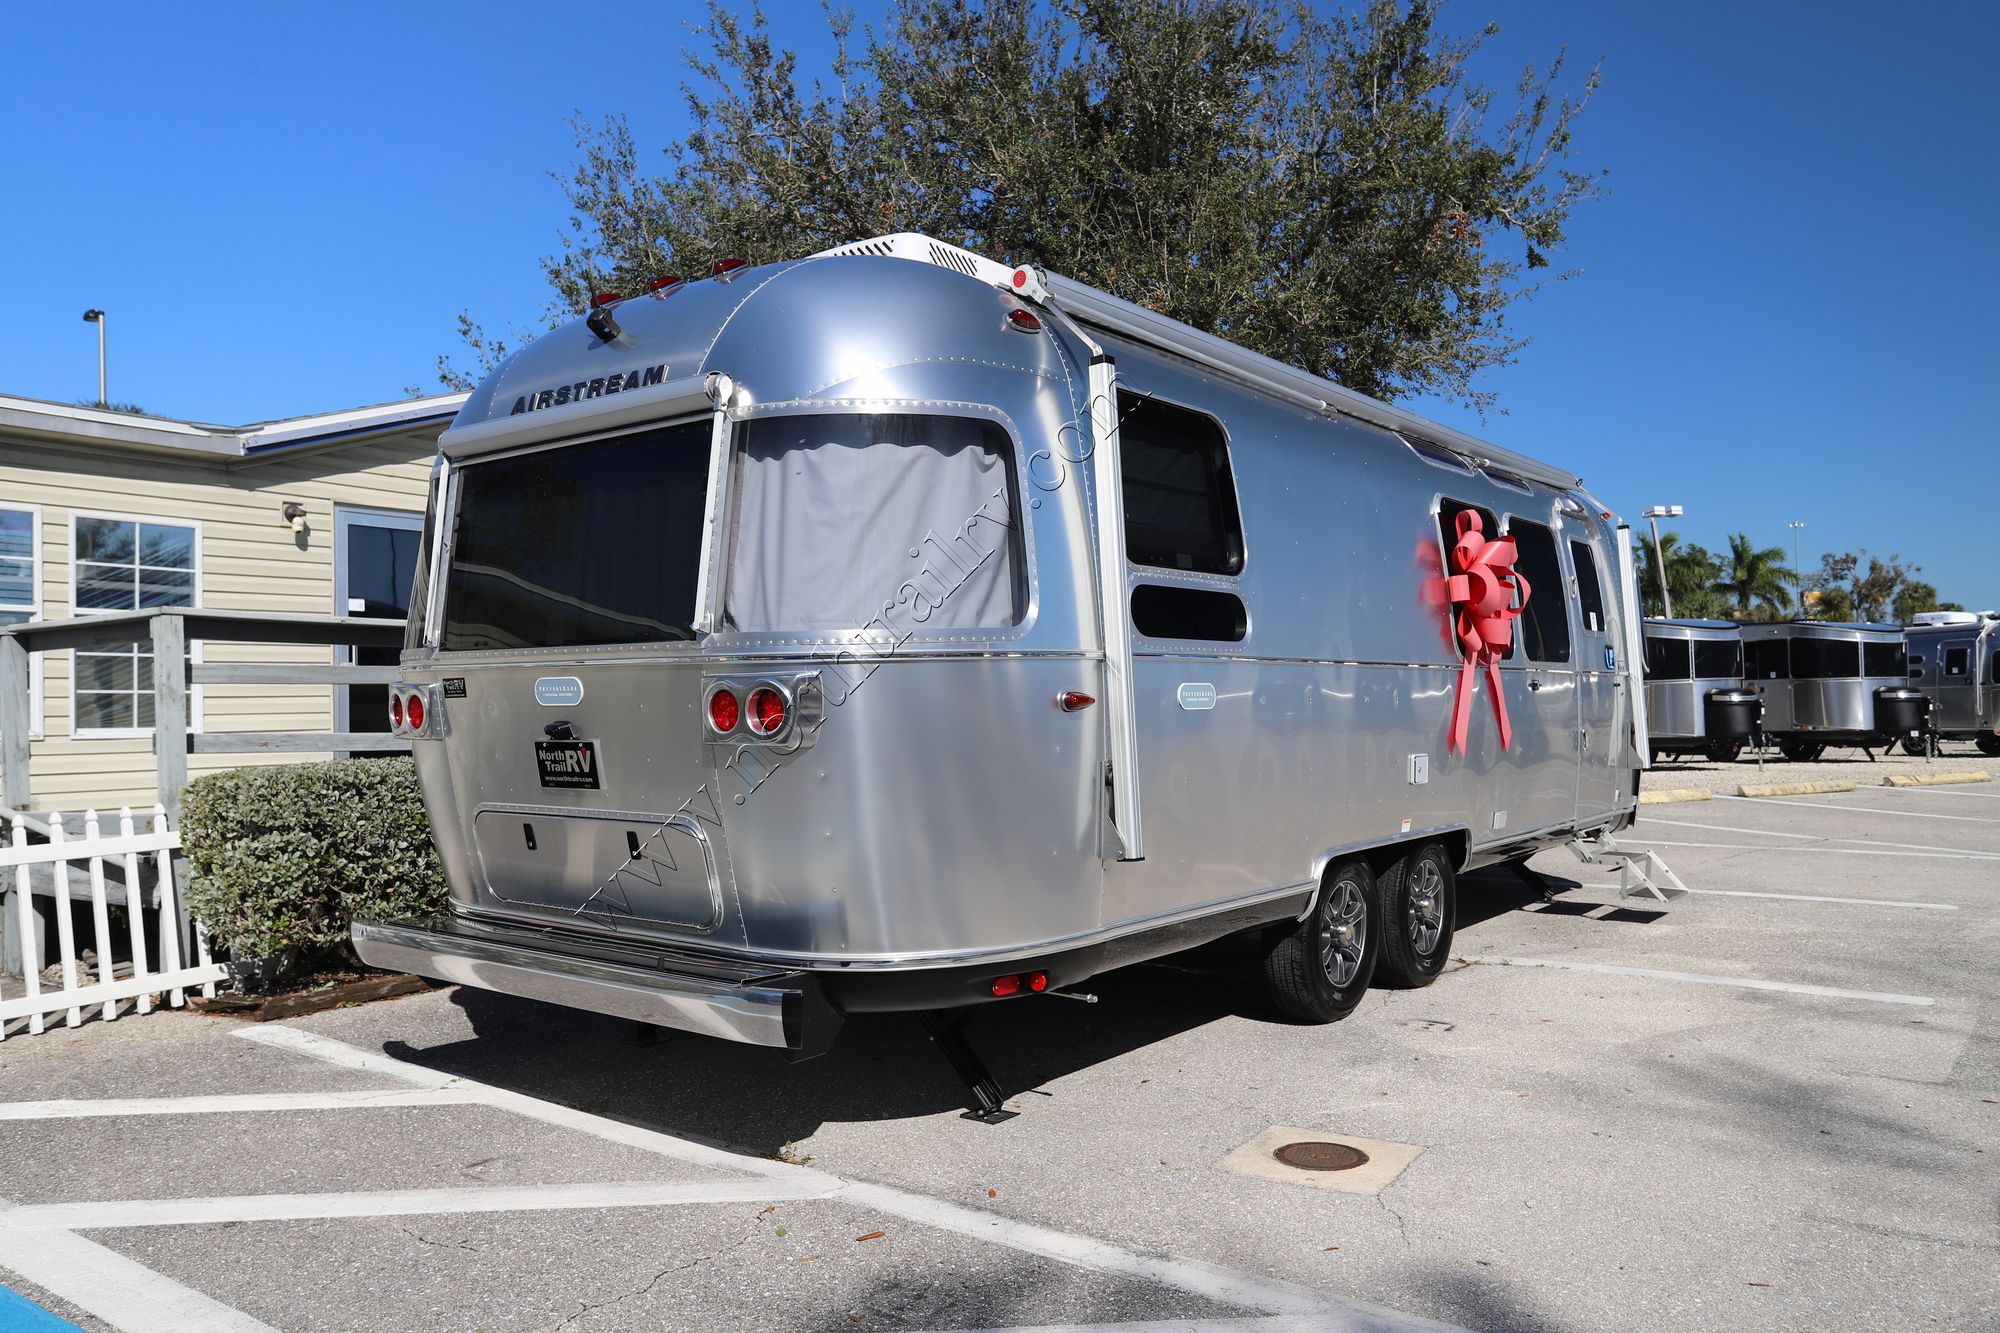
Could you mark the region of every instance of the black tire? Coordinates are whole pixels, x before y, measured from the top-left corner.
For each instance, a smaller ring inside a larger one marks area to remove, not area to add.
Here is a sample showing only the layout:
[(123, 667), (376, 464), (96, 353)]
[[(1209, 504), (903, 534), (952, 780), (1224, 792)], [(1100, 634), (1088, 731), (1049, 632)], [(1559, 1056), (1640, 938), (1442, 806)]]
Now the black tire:
[(1712, 763), (1734, 763), (1739, 757), (1744, 747), (1743, 740), (1714, 740), (1709, 742), (1706, 748), (1706, 756)]
[(1796, 762), (1815, 762), (1823, 755), (1826, 748), (1824, 743), (1786, 739), (1779, 742), (1780, 753), (1787, 759)]
[(1428, 985), (1441, 973), (1449, 956), (1455, 925), (1455, 872), (1452, 858), (1443, 843), (1432, 842), (1421, 846), (1386, 869), (1376, 880), (1376, 920), (1381, 923), (1381, 948), (1375, 980), (1389, 987), (1416, 988)]
[(1913, 757), (1924, 757), (1929, 753), (1926, 744), (1923, 740), (1912, 738), (1905, 738), (1901, 743), (1901, 747), (1906, 755)]
[(1975, 742), (1976, 747), (1981, 754), (1991, 757), (2000, 757), (2000, 736), (1987, 735), (1978, 737)]
[(1375, 971), (1381, 946), (1375, 916), (1375, 879), (1366, 862), (1357, 859), (1338, 862), (1327, 869), (1311, 913), (1302, 921), (1285, 928), (1272, 939), (1264, 963), (1267, 990), (1272, 1003), (1285, 1015), (1301, 1022), (1324, 1024), (1344, 1019), (1360, 1004)]

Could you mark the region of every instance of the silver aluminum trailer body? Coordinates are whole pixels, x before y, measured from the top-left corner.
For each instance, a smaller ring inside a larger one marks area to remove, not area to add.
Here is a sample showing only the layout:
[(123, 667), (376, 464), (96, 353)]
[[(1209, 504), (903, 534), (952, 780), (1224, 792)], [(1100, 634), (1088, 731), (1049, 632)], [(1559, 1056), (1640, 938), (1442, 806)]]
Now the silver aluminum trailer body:
[(1879, 624), (1797, 621), (1742, 626), (1747, 677), (1762, 696), (1765, 707), (1763, 729), (1790, 758), (1815, 758), (1829, 746), (1883, 747), (1898, 738), (1877, 724), (1877, 696), (1880, 691), (1908, 686), (1902, 628)]
[(1968, 613), (1947, 620), (1940, 616), (1937, 623), (1912, 625), (1906, 632), (1909, 681), (1932, 701), (1935, 728), (1940, 738), (1973, 742), (1988, 755), (2000, 755), (2000, 620)]
[[(1366, 923), (1326, 916), (1366, 871), (1400, 877), (1412, 916), (1383, 926), (1436, 942), (1437, 878), (1631, 822), (1645, 746), (1627, 534), (1566, 474), (1460, 437), (1296, 372), (1185, 329), (1149, 327), (976, 257), (929, 241), (933, 262), (861, 252), (744, 269), (632, 299), (535, 340), (492, 373), (446, 432), (404, 673), (426, 805), (451, 889), (453, 920), (428, 927), (358, 922), (356, 946), (373, 963), (810, 1054), (846, 1011), (951, 1008), (1045, 988), (1255, 926), (1286, 936), (1321, 922), (1328, 970)], [(1535, 552), (1534, 613), (1498, 674), (1514, 734), (1504, 749), (1481, 673), (1464, 754), (1447, 745), (1462, 663), (1452, 636), (1441, 525), (1467, 506)]]
[(1702, 753), (1718, 760), (1733, 759), (1748, 736), (1747, 731), (1711, 736), (1710, 716), (1728, 712), (1715, 706), (1739, 698), (1746, 687), (1742, 633), (1735, 622), (1691, 619), (1675, 620), (1653, 617), (1643, 621), (1645, 685), (1649, 734), (1654, 753)]

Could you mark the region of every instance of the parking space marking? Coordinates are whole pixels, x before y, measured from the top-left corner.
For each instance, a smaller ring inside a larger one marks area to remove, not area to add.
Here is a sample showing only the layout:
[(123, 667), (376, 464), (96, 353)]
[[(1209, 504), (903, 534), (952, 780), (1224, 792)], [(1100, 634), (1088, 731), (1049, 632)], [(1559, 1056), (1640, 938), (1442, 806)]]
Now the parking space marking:
[(1676, 982), (1915, 1006), (1934, 1006), (1935, 998), (1897, 994), (1848, 990), (1804, 984), (1678, 972), (1581, 961), (1537, 959), (1491, 955), (1470, 955), (1461, 960), (1469, 963), (1532, 968), (1543, 968), (1607, 974)]
[(0, 1103), (0, 1121), (16, 1121), (161, 1115), (242, 1113), (270, 1111), (296, 1111), (475, 1104), (483, 1100), (476, 1093), (450, 1088), (428, 1089), (397, 1089), (319, 1093), (280, 1093)]
[(1857, 844), (1878, 848), (1896, 848), (1915, 851), (1954, 852), (1969, 850), (1930, 844), (1908, 844), (1872, 838), (1845, 838), (1819, 835), (1790, 833), (1768, 830), (1660, 819), (1648, 822), (1682, 827), (1824, 843)]
[[(968, 1333), (1372, 1333), (1376, 1330), (1420, 1328), (1426, 1325), (1407, 1322), (1385, 1323), (1363, 1312), (1359, 1317), (1326, 1316), (1253, 1316), (1245, 1318), (1189, 1319), (1120, 1322), (1111, 1324), (1022, 1326), (976, 1330)], [(1445, 1325), (1428, 1325), (1435, 1328), (1449, 1328)]]
[(0, 1201), (0, 1266), (119, 1330), (141, 1330), (145, 1333), (278, 1333), (267, 1324), (182, 1285), (89, 1239), (62, 1231), (16, 1229), (9, 1223), (16, 1207)]
[[(1927, 818), (1950, 821), (2000, 824), (2000, 819), (1986, 817), (1884, 809), (1802, 800), (1780, 797), (1743, 797), (1718, 794), (1715, 799), (1737, 801), (1766, 806), (1825, 809), (1846, 813), (1875, 813), (1900, 818)], [(1871, 796), (1878, 789), (1870, 789)], [(1882, 788), (1878, 790), (1896, 790), (1889, 788)]]
[(1649, 846), (1704, 849), (1749, 850), (1772, 853), (1815, 854), (1941, 859), (2000, 860), (2000, 853), (1989, 853), (1956, 849), (1920, 850), (1877, 850), (1861, 848), (1817, 846), (1782, 846), (1658, 840), (1640, 836), (1635, 841)]
[(1934, 787), (1904, 788), (1884, 786), (1878, 789), (1870, 789), (1872, 795), (1876, 791), (1913, 796), (1933, 795), (1995, 800), (2000, 800), (2000, 793), (1965, 791)]
[(838, 1191), (838, 1181), (798, 1190), (784, 1190), (765, 1178), (698, 1183), (634, 1182), (477, 1187), (97, 1201), (18, 1206), (7, 1216), (6, 1225), (23, 1230), (89, 1230), (116, 1227), (152, 1227), (317, 1219), (603, 1209), (748, 1202), (783, 1202), (828, 1196)]
[[(1881, 900), (1865, 898), (1794, 894), (1762, 891), (1741, 891), (1689, 888), (1687, 893), (1708, 896), (1723, 896), (1770, 899), (1945, 911), (1959, 911), (1958, 905), (1906, 900)], [(1613, 881), (1600, 884), (1578, 884), (1579, 888), (1613, 890), (1623, 887)]]

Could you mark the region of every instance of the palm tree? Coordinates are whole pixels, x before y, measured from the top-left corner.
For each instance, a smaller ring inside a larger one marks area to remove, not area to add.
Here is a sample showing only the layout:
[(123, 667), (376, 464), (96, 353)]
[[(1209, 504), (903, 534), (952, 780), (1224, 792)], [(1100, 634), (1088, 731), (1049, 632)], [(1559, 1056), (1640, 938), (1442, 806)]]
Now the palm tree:
[(1796, 574), (1784, 565), (1782, 548), (1776, 547), (1755, 549), (1746, 533), (1732, 533), (1729, 538), (1729, 552), (1721, 562), (1721, 573), (1714, 585), (1715, 591), (1732, 599), (1737, 619), (1750, 619), (1759, 615), (1773, 619), (1781, 617), (1788, 608)]
[[(1666, 578), (1676, 616), (1687, 618), (1705, 618), (1727, 614), (1727, 600), (1713, 590), (1720, 573), (1719, 563), (1711, 553), (1699, 545), (1681, 546), (1677, 533), (1667, 532), (1660, 535), (1659, 544), (1665, 559)], [(1658, 566), (1650, 539), (1635, 539), (1638, 579), (1644, 615), (1662, 615)]]

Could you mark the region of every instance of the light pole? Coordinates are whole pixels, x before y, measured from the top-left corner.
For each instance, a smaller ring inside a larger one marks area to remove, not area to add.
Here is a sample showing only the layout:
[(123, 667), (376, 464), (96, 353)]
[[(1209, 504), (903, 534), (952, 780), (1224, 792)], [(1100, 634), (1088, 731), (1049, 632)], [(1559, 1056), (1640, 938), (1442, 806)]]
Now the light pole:
[(85, 311), (82, 316), (83, 320), (96, 324), (98, 337), (98, 378), (99, 384), (98, 407), (108, 406), (106, 378), (106, 313), (100, 309), (93, 308)]
[(1804, 575), (1802, 567), (1800, 549), (1800, 532), (1807, 525), (1802, 521), (1792, 521), (1787, 526), (1793, 531), (1795, 551), (1794, 571), (1795, 585), (1797, 594), (1799, 619), (1805, 619), (1805, 608), (1803, 600), (1804, 590)]
[(1658, 526), (1659, 518), (1679, 518), (1685, 511), (1681, 505), (1656, 505), (1644, 509), (1643, 516), (1649, 518), (1656, 558), (1656, 571), (1660, 586), (1664, 618), (1672, 619), (1672, 608)]

